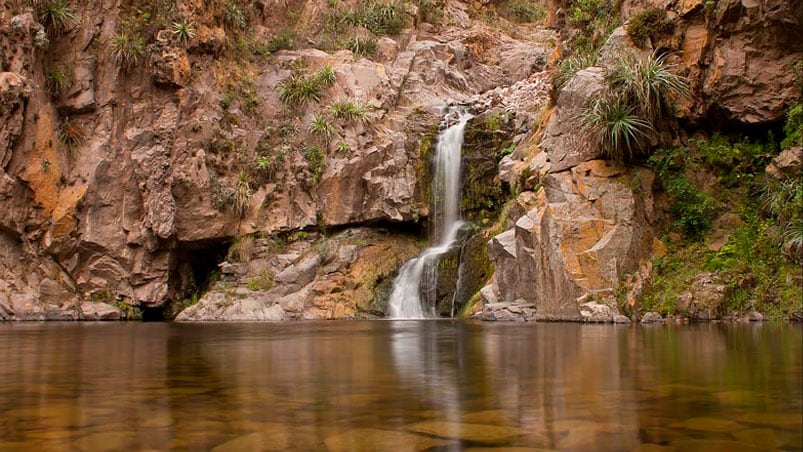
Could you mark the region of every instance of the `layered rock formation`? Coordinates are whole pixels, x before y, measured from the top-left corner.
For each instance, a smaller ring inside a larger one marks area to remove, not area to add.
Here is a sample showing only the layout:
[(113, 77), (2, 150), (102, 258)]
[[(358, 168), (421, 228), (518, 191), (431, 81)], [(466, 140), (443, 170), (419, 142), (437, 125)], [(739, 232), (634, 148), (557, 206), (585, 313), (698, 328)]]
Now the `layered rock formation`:
[[(237, 34), (211, 18), (201, 2), (177, 2), (175, 13), (196, 29), (185, 41), (156, 20), (157, 8), (145, 27), (155, 28), (140, 60), (147, 65), (122, 64), (112, 45), (141, 15), (121, 2), (73, 5), (77, 17), (60, 33), (43, 29), (33, 8), (17, 2), (1, 7), (3, 62), (0, 78), (0, 190), (2, 253), (0, 299), (4, 318), (91, 318), (88, 301), (157, 310), (192, 293), (219, 264), (233, 238), (246, 234), (273, 235), (394, 222), (412, 225), (427, 218), (428, 153), (444, 107), (451, 102), (478, 102), (485, 107), (532, 106), (515, 100), (528, 98), (528, 87), (541, 84), (539, 99), (544, 100), (544, 79), (528, 78), (542, 70), (554, 48), (555, 34), (529, 26), (510, 25), (509, 34), (468, 17), (466, 4), (449, 1), (450, 20), (438, 25), (423, 23), (396, 36), (380, 38), (374, 59), (360, 58), (347, 49), (330, 53), (312, 49), (278, 51), (269, 56), (250, 50), (248, 42), (267, 42), (288, 24), (282, 19), (301, 6), (301, 25), (313, 26), (320, 14), (317, 2), (273, 7), (269, 15), (260, 3), (251, 6), (253, 35)], [(335, 81), (320, 93), (320, 100), (293, 107), (280, 100), (280, 86), (294, 72), (312, 76), (323, 67), (332, 69)], [(307, 317), (354, 317), (362, 301), (342, 299), (340, 308), (318, 308), (315, 301), (297, 311)], [(332, 118), (328, 105), (341, 99), (368, 106), (365, 121)], [(407, 253), (403, 244), (371, 251), (370, 259), (394, 264)], [(311, 128), (316, 115), (324, 115), (333, 130), (325, 138)], [(219, 318), (209, 310), (208, 316), (187, 314), (186, 318)], [(409, 24), (417, 14), (413, 9), (404, 13)], [(64, 83), (54, 87), (54, 76), (65, 75)], [(287, 259), (281, 252), (271, 258)]]

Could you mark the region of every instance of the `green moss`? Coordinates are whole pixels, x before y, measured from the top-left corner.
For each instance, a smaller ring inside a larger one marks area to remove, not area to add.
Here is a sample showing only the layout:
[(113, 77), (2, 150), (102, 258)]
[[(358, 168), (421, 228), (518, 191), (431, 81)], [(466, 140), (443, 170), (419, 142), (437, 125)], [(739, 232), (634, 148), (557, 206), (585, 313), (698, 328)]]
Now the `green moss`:
[(635, 45), (642, 48), (646, 46), (648, 38), (652, 38), (671, 33), (674, 29), (674, 23), (666, 18), (666, 10), (659, 8), (650, 8), (633, 16), (629, 21), (627, 25), (626, 30)]

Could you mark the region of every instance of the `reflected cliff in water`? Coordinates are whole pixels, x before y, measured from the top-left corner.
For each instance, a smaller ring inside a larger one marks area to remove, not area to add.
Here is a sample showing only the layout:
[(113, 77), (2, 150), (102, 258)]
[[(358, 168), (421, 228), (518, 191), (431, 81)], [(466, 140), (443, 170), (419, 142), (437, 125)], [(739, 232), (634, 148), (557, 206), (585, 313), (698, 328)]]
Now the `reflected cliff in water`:
[(565, 324), (485, 324), (450, 321), (270, 323), (266, 324), (0, 324), (0, 389), (6, 396), (0, 400), (0, 450), (32, 448), (94, 450), (153, 449), (282, 450), (357, 450), (361, 448), (393, 450), (456, 450), (483, 447), (523, 446), (560, 449), (629, 450), (648, 443), (678, 448), (800, 448), (803, 444), (803, 387), (803, 327), (794, 324), (664, 326), (652, 328)]

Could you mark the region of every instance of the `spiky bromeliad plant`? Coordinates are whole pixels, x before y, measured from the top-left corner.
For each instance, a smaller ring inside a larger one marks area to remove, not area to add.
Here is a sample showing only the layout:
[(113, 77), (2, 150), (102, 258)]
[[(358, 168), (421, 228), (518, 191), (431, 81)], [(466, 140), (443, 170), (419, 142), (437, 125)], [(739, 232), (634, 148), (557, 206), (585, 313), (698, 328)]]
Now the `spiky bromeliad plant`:
[(179, 44), (185, 44), (191, 39), (195, 36), (195, 25), (191, 22), (185, 22), (174, 22), (172, 25), (172, 34), (173, 36)]
[(606, 88), (602, 95), (592, 100), (586, 107), (581, 121), (605, 154), (612, 160), (622, 161), (640, 152), (663, 120), (669, 116), (672, 110), (672, 103), (680, 97), (688, 96), (688, 89), (685, 79), (673, 72), (673, 66), (666, 61), (666, 56), (655, 52), (646, 56), (638, 56), (627, 54), (620, 56), (618, 64), (607, 70), (605, 76)]
[(78, 19), (72, 7), (67, 0), (49, 0), (44, 3), (42, 7), (42, 12), (40, 16), (41, 23), (50, 31), (55, 34), (61, 34), (68, 28), (78, 20)]
[(117, 64), (121, 67), (125, 69), (131, 68), (137, 64), (145, 54), (146, 41), (139, 33), (131, 33), (123, 31), (112, 38), (111, 52)]
[(318, 102), (323, 94), (323, 87), (320, 82), (316, 77), (310, 77), (301, 71), (295, 71), (280, 83), (279, 88), (279, 92), (280, 100), (285, 104), (291, 106), (302, 106), (312, 102)]
[(315, 135), (321, 138), (325, 143), (329, 143), (336, 132), (334, 127), (324, 115), (320, 114), (315, 114), (309, 126), (308, 130)]
[(654, 131), (652, 124), (639, 116), (633, 108), (619, 96), (608, 94), (593, 100), (585, 112), (582, 120), (587, 130), (595, 141), (611, 160), (622, 161), (633, 156), (636, 152), (640, 151), (647, 140)]

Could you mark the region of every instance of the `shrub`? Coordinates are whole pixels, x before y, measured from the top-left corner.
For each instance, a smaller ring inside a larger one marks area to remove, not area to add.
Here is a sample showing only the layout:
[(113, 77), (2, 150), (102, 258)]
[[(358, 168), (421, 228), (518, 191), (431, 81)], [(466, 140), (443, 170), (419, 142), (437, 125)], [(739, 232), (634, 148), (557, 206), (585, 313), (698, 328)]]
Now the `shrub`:
[(288, 49), (293, 49), (293, 41), (294, 33), (289, 30), (283, 30), (269, 40), (267, 44), (267, 51), (271, 53), (275, 52), (279, 50)]
[(226, 27), (235, 30), (240, 30), (245, 28), (247, 24), (247, 18), (245, 13), (239, 5), (235, 1), (229, 0), (223, 6), (223, 22)]
[(243, 217), (248, 209), (252, 193), (247, 173), (241, 171), (238, 178), (232, 206), (234, 211), (238, 216)]
[(127, 69), (136, 66), (144, 55), (146, 43), (144, 38), (138, 33), (134, 32), (130, 33), (124, 31), (114, 36), (112, 42), (111, 51), (117, 64), (121, 67)]
[(309, 131), (315, 135), (323, 139), (325, 143), (329, 143), (335, 134), (335, 129), (325, 116), (320, 114), (315, 114), (308, 128)]
[(76, 147), (85, 141), (85, 134), (83, 128), (80, 123), (68, 117), (62, 121), (58, 131), (58, 138), (60, 143), (67, 148), (70, 152), (74, 151)]
[(385, 2), (374, 0), (369, 0), (361, 3), (356, 11), (346, 14), (344, 20), (354, 26), (362, 26), (374, 34), (378, 35), (387, 34), (397, 34), (403, 29), (405, 22), (403, 15), (403, 4), (401, 1)]
[(43, 5), (43, 9), (40, 18), (41, 23), (49, 30), (55, 34), (61, 34), (78, 20), (73, 9), (67, 0), (49, 0)]
[(674, 28), (674, 23), (666, 18), (666, 10), (659, 8), (650, 8), (633, 16), (629, 21), (626, 27), (626, 31), (636, 46), (644, 48), (647, 38), (654, 37), (663, 34), (671, 33)]
[(253, 253), (255, 246), (255, 241), (253, 235), (245, 235), (235, 238), (229, 248), (226, 259), (235, 262), (249, 262)]
[(73, 86), (73, 76), (66, 67), (56, 66), (48, 70), (45, 76), (47, 89), (52, 97), (57, 97), (63, 94)]
[(191, 39), (195, 36), (195, 25), (191, 22), (185, 22), (173, 22), (172, 27), (172, 34), (173, 36), (179, 44), (185, 44)]
[(318, 102), (322, 95), (322, 86), (313, 78), (309, 77), (301, 71), (295, 71), (280, 83), (279, 88), (280, 99), (284, 104), (292, 106), (302, 106), (312, 102)]
[(546, 16), (547, 12), (545, 6), (540, 2), (536, 0), (506, 0), (502, 5), (502, 11), (505, 16), (517, 22), (524, 23), (529, 23), (543, 20)]
[(265, 291), (270, 289), (273, 287), (274, 283), (273, 277), (267, 269), (265, 269), (258, 275), (250, 279), (247, 284), (247, 288), (252, 291)]
[(653, 121), (661, 119), (671, 112), (671, 103), (679, 97), (688, 96), (688, 89), (686, 81), (680, 76), (673, 72), (674, 65), (669, 64), (666, 60), (667, 55), (654, 52), (648, 56), (640, 57), (629, 54), (621, 55), (618, 59), (619, 63), (606, 72), (605, 78), (609, 88), (622, 96), (629, 105), (638, 109), (644, 118)]
[(563, 59), (557, 67), (557, 73), (553, 80), (554, 89), (559, 89), (566, 85), (579, 71), (585, 69), (594, 65), (596, 61), (596, 54), (587, 52), (581, 52)]
[(376, 53), (377, 45), (377, 39), (373, 36), (352, 36), (346, 41), (346, 46), (356, 57), (371, 56)]
[(327, 87), (333, 85), (336, 81), (336, 76), (332, 67), (328, 65), (324, 65), (314, 74), (314, 79), (317, 84), (322, 87)]
[(604, 95), (592, 101), (589, 107), (585, 110), (582, 121), (587, 131), (610, 160), (623, 161), (632, 157), (643, 148), (644, 143), (654, 131), (653, 126), (647, 121), (639, 117), (634, 110), (620, 97), (613, 95)]
[(355, 103), (351, 101), (338, 101), (333, 103), (330, 107), (331, 112), (336, 118), (348, 121), (353, 121), (358, 120), (363, 123), (369, 122), (369, 111), (367, 105), (360, 103)]
[(312, 175), (312, 179), (314, 184), (318, 183), (322, 175), (325, 168), (325, 154), (316, 146), (312, 146), (304, 149), (304, 153), (303, 154), (308, 164), (308, 168)]
[(792, 105), (787, 113), (787, 117), (784, 129), (786, 136), (781, 145), (784, 149), (794, 146), (803, 146), (803, 103), (797, 102)]

